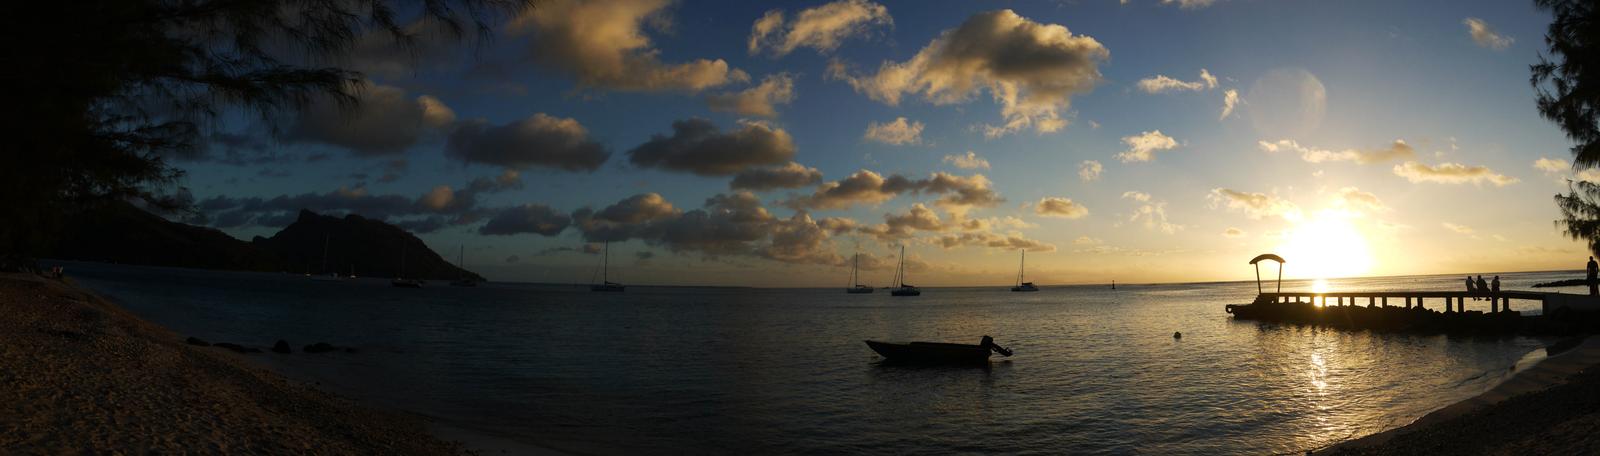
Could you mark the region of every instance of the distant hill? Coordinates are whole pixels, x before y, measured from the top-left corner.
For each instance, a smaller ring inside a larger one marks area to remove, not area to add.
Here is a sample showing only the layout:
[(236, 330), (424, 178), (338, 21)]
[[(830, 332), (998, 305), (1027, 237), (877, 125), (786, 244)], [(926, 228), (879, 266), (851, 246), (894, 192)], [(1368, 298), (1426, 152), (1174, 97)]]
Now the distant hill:
[[(125, 202), (116, 201), (68, 214), (65, 226), (51, 258), (208, 269), (316, 273), (336, 272), (367, 277), (400, 277), (402, 251), (406, 278), (453, 280), (464, 277), (484, 281), (480, 275), (458, 268), (442, 258), (411, 233), (384, 222), (354, 215), (337, 218), (302, 210), (296, 221), (269, 238), (257, 237), (250, 242), (241, 241), (218, 230), (170, 221)], [(325, 267), (323, 254), (325, 241), (327, 253)]]
[[(303, 209), (294, 222), (269, 238), (256, 237), (250, 244), (275, 254), (282, 259), (290, 271), (298, 272), (350, 274), (353, 268), (355, 275), (367, 277), (400, 277), (436, 280), (454, 280), (462, 277), (483, 280), (478, 274), (458, 268), (427, 247), (422, 241), (410, 233), (394, 225), (352, 214), (342, 218), (320, 215)], [(401, 273), (403, 255), (404, 274)], [(327, 255), (324, 261), (325, 242)]]

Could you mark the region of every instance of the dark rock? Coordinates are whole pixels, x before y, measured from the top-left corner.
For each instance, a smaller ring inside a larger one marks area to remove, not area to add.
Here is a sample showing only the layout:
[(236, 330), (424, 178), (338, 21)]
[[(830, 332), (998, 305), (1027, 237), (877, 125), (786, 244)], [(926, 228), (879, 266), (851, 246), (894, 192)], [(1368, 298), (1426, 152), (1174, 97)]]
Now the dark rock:
[(208, 341), (203, 340), (196, 337), (189, 337), (185, 340), (187, 344), (192, 345), (205, 347), (206, 346), (212, 346)]
[(302, 351), (306, 353), (323, 353), (336, 350), (338, 348), (323, 342), (319, 342), (303, 347)]
[(277, 353), (284, 354), (289, 354), (293, 352), (289, 345), (286, 341), (280, 339), (276, 342), (272, 348), (272, 351)]
[(1175, 339), (1180, 339), (1183, 337), (1182, 336), (1181, 332), (1174, 332), (1173, 337)]

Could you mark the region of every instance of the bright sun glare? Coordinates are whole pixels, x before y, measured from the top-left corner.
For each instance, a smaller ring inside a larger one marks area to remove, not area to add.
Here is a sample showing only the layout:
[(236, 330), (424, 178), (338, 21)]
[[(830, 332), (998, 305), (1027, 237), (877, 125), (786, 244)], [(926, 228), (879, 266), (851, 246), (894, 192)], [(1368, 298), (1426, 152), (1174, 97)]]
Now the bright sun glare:
[(1365, 238), (1352, 221), (1357, 215), (1346, 211), (1327, 209), (1316, 213), (1313, 217), (1299, 218), (1292, 230), (1285, 235), (1284, 243), (1278, 248), (1283, 257), (1293, 265), (1287, 271), (1293, 276), (1316, 279), (1313, 284), (1313, 292), (1329, 292), (1327, 279), (1365, 275), (1373, 265), (1372, 255)]

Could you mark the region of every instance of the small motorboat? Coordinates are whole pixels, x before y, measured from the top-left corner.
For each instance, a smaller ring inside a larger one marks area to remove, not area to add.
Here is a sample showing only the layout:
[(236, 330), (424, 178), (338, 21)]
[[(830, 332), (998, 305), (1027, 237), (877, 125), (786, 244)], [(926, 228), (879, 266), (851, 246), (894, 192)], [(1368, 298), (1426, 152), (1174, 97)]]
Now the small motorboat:
[(421, 288), (425, 282), (419, 279), (412, 279), (396, 278), (391, 283), (392, 287), (407, 288)]
[(964, 344), (919, 342), (900, 344), (868, 340), (864, 341), (870, 348), (889, 361), (924, 364), (982, 364), (987, 362), (992, 353), (998, 353), (1008, 357), (1012, 355), (1011, 351), (994, 343), (991, 337), (985, 335), (979, 345)]

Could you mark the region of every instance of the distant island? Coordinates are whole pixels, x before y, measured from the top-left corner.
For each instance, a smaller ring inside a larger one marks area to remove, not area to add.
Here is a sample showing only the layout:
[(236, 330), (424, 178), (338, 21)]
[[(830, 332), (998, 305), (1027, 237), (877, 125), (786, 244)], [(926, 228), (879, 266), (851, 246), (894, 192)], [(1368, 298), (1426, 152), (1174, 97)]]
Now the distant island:
[(247, 243), (218, 230), (171, 221), (125, 202), (115, 201), (72, 213), (67, 218), (55, 247), (49, 256), (60, 259), (205, 269), (351, 275), (366, 277), (399, 277), (404, 254), (405, 277), (435, 280), (451, 280), (466, 278), (483, 281), (479, 274), (459, 268), (430, 249), (416, 236), (394, 225), (352, 214), (339, 218), (302, 210), (295, 221), (270, 237), (256, 237)]

